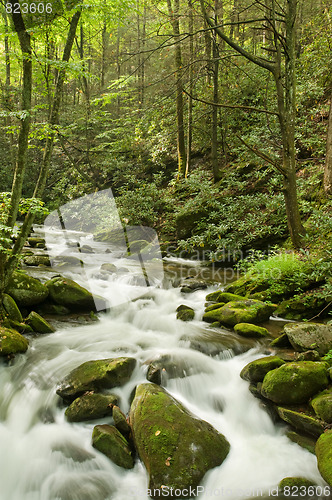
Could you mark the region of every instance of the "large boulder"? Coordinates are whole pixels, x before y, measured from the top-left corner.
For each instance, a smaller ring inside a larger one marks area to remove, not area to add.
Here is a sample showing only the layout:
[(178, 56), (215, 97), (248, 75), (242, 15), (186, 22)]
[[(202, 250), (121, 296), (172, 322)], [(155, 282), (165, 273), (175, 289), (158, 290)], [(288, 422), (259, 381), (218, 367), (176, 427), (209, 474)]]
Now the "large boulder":
[(329, 485), (332, 486), (332, 429), (322, 434), (317, 441), (315, 449), (318, 464), (318, 468), (322, 476)]
[(28, 255), (23, 258), (23, 260), (24, 264), (28, 266), (49, 266), (51, 265), (49, 256), (47, 255)]
[(67, 420), (71, 422), (76, 422), (101, 418), (112, 414), (113, 405), (118, 403), (117, 396), (110, 394), (96, 394), (92, 392), (88, 392), (82, 396), (75, 399), (66, 410), (65, 413)]
[(268, 356), (253, 361), (247, 364), (242, 370), (240, 374), (241, 378), (242, 378), (251, 382), (254, 383), (262, 382), (266, 374), (270, 371), (280, 367), (286, 362), (277, 356)]
[(267, 321), (274, 310), (276, 306), (256, 300), (250, 299), (245, 299), (247, 300), (232, 301), (217, 309), (207, 312), (203, 316), (203, 320), (211, 323), (217, 321), (221, 323), (222, 325), (234, 327), (237, 323), (251, 323), (255, 324)]
[(330, 424), (332, 424), (332, 388), (330, 387), (329, 389), (320, 393), (313, 398), (310, 403), (315, 412), (317, 417)]
[(105, 424), (95, 426), (92, 436), (92, 444), (97, 450), (104, 454), (117, 465), (124, 468), (129, 469), (134, 468), (134, 461), (128, 442), (125, 438), (116, 428), (116, 427)]
[(223, 462), (228, 454), (230, 446), (226, 438), (205, 421), (196, 418), (165, 390), (154, 384), (142, 384), (137, 387), (130, 411), (130, 423), (132, 427), (134, 441), (139, 455), (146, 467), (149, 474), (149, 486), (152, 498), (158, 498), (166, 492), (161, 489), (166, 488), (168, 494), (172, 497), (172, 492), (182, 490), (182, 497), (191, 496), (190, 491), (198, 485), (207, 471)]
[(276, 403), (281, 404), (300, 404), (308, 401), (314, 395), (328, 386), (328, 371), (326, 363), (322, 362), (302, 361), (287, 363), (274, 370), (268, 372), (264, 378), (261, 390), (262, 395)]
[(60, 384), (56, 392), (66, 401), (72, 401), (83, 394), (87, 391), (97, 391), (103, 389), (109, 389), (117, 386), (121, 386), (128, 382), (136, 365), (136, 359), (128, 357), (120, 357), (98, 360), (94, 360), (86, 362), (71, 371)]
[(332, 326), (323, 324), (311, 323), (292, 323), (284, 326), (284, 331), (293, 347), (299, 351), (316, 350), (322, 356), (332, 349)]
[(95, 300), (92, 294), (87, 290), (71, 279), (62, 277), (55, 277), (45, 283), (46, 286), (49, 291), (50, 298), (57, 304), (76, 310), (88, 310), (86, 311), (96, 310)]
[(38, 304), (42, 302), (47, 298), (49, 293), (48, 288), (39, 281), (39, 280), (19, 271), (15, 271), (9, 281), (6, 291), (15, 301), (19, 307), (27, 307)]
[(6, 328), (0, 326), (0, 356), (6, 356), (25, 352), (28, 348), (29, 343), (28, 340), (15, 330)]

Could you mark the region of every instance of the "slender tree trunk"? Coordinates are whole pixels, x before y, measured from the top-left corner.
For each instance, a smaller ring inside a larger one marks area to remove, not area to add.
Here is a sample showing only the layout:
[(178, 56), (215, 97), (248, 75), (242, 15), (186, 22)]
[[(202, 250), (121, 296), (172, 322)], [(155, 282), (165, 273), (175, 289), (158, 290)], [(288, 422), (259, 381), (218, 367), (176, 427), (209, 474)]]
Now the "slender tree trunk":
[(192, 97), (193, 93), (193, 67), (194, 51), (193, 28), (194, 23), (193, 14), (193, 7), (192, 0), (188, 0), (189, 21), (188, 26), (190, 36), (189, 37), (189, 86), (188, 109), (188, 116), (187, 139), (187, 151), (186, 162), (185, 177), (187, 178), (190, 169), (192, 142), (193, 128), (193, 101)]
[[(212, 40), (212, 46), (213, 62), (212, 66), (213, 70), (213, 102), (217, 104), (212, 107), (212, 113), (211, 136), (211, 155), (212, 169), (214, 178), (214, 182), (218, 182), (220, 179), (220, 170), (218, 160), (218, 113), (219, 109), (217, 105), (219, 100), (219, 49), (217, 41), (217, 34), (213, 31)], [(221, 23), (218, 19), (218, 14), (221, 6), (219, 0), (215, 0), (215, 15), (214, 22), (217, 24)]]
[(11, 204), (8, 220), (8, 226), (13, 227), (16, 221), (19, 204), (21, 197), (23, 184), (27, 161), (28, 143), (31, 119), (32, 78), (32, 62), (31, 39), (30, 33), (26, 30), (23, 18), (20, 12), (14, 14), (14, 1), (11, 1), (13, 9), (12, 18), (16, 33), (17, 33), (22, 54), (23, 78), (21, 105), (22, 115), (18, 140), (18, 146), (16, 163), (15, 167), (12, 187)]
[(327, 195), (332, 195), (332, 93), (331, 98), (329, 114), (329, 118), (327, 135), (326, 150), (326, 158), (324, 176), (324, 190)]
[(185, 131), (184, 130), (184, 103), (183, 98), (182, 59), (180, 39), (179, 7), (179, 0), (174, 0), (174, 8), (172, 7), (171, 0), (167, 0), (168, 10), (173, 30), (175, 46), (175, 56), (176, 78), (176, 107), (177, 129), (177, 141), (178, 163), (178, 178), (184, 177), (185, 174), (186, 164)]
[(107, 29), (107, 25), (105, 20), (103, 24), (102, 37), (102, 48), (101, 67), (101, 71), (100, 86), (101, 90), (105, 87), (105, 83), (106, 63), (106, 55), (108, 44)]
[[(5, 29), (5, 35), (4, 39), (5, 47), (5, 56), (6, 72), (5, 95), (5, 104), (8, 111), (12, 110), (11, 98), (11, 70), (10, 47), (10, 43), (8, 33), (9, 31), (8, 20), (6, 12), (5, 10), (2, 14), (4, 19)], [(9, 151), (11, 163), (14, 172), (15, 170), (16, 158), (15, 156), (16, 146), (14, 142), (14, 135), (12, 131), (8, 134), (9, 138)], [(12, 122), (11, 118), (8, 115), (5, 119), (5, 126), (9, 128)]]

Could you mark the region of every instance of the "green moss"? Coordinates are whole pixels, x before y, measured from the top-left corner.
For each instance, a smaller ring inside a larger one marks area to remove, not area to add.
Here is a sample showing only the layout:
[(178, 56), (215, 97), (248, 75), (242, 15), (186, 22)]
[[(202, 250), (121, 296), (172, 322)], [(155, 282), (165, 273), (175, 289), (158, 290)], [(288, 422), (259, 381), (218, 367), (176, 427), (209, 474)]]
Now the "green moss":
[(13, 329), (5, 328), (0, 326), (0, 356), (6, 356), (14, 354), (26, 352), (29, 344), (28, 340), (19, 333)]
[(242, 370), (240, 374), (241, 378), (255, 383), (261, 382), (269, 371), (273, 370), (285, 364), (285, 361), (277, 356), (266, 356), (268, 357), (258, 359), (251, 362), (246, 365)]
[(330, 430), (322, 434), (317, 441), (315, 449), (318, 464), (318, 468), (322, 476), (329, 485), (332, 486), (332, 431)]
[(232, 301), (217, 309), (207, 312), (203, 316), (203, 320), (211, 323), (217, 321), (226, 326), (230, 326), (234, 327), (237, 323), (259, 323), (268, 320), (275, 308), (275, 306), (251, 299), (244, 299), (246, 300)]
[(317, 395), (312, 399), (310, 404), (314, 410), (316, 415), (321, 419), (326, 422), (330, 424), (332, 423), (332, 388), (324, 391)]
[(112, 415), (112, 406), (118, 402), (116, 395), (106, 395), (100, 394), (88, 393), (80, 397), (76, 398), (66, 410), (65, 413), (67, 420), (71, 422), (76, 422), (100, 418), (104, 417), (108, 415)]
[(247, 323), (239, 323), (234, 326), (234, 331), (240, 335), (245, 337), (256, 338), (260, 338), (264, 337), (269, 336), (269, 333), (267, 329), (259, 326)]
[(42, 302), (47, 298), (49, 293), (47, 287), (45, 286), (38, 280), (21, 272), (14, 272), (10, 280), (6, 291), (15, 301), (19, 307), (25, 307), (34, 305), (38, 304)]
[(124, 468), (129, 469), (133, 468), (134, 462), (128, 442), (125, 438), (114, 426), (104, 425), (98, 425), (93, 429), (92, 440), (93, 446), (99, 451), (104, 454), (117, 465)]
[(276, 403), (287, 404), (300, 404), (306, 402), (315, 394), (326, 387), (328, 384), (328, 374), (326, 364), (322, 362), (303, 361), (297, 362), (287, 363), (278, 368), (267, 373), (263, 380), (262, 389), (262, 395)]

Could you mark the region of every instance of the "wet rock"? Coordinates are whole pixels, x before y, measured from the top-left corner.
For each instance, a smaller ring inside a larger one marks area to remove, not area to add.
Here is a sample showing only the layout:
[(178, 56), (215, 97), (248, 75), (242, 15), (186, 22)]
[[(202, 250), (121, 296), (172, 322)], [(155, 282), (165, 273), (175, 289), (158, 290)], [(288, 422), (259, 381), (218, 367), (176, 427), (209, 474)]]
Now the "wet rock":
[(108, 415), (112, 415), (112, 411), (113, 405), (117, 404), (118, 400), (116, 395), (108, 394), (109, 395), (100, 394), (96, 394), (92, 392), (88, 392), (82, 396), (75, 399), (66, 410), (65, 413), (67, 420), (71, 422), (76, 422), (90, 420), (104, 417)]
[(66, 307), (58, 304), (48, 303), (48, 301), (46, 301), (46, 302), (40, 305), (37, 309), (38, 313), (43, 314), (47, 314), (51, 315), (62, 316), (70, 314), (70, 310)]
[(130, 419), (135, 445), (140, 457), (145, 465), (149, 474), (149, 488), (153, 493), (152, 497), (157, 498), (161, 495), (163, 486), (183, 490), (196, 487), (208, 470), (221, 464), (227, 456), (230, 448), (229, 444), (225, 437), (214, 429), (210, 424), (195, 417), (186, 410), (182, 405), (163, 389), (154, 384), (142, 384), (137, 387), (135, 396), (130, 411)]
[(245, 299), (247, 300), (236, 301), (232, 301), (217, 309), (207, 312), (203, 316), (203, 321), (212, 322), (217, 321), (226, 326), (234, 326), (239, 323), (260, 323), (268, 320), (275, 308), (275, 306), (251, 299)]
[(296, 361), (318, 361), (321, 359), (318, 352), (314, 350), (310, 350), (301, 353), (296, 356)]
[(147, 379), (152, 382), (153, 374), (158, 372), (158, 381), (160, 379), (159, 386), (163, 377), (168, 379), (177, 378), (182, 378), (200, 373), (209, 373), (210, 371), (205, 364), (199, 364), (197, 360), (193, 361), (190, 356), (186, 357), (185, 354), (165, 354), (160, 356), (156, 359), (150, 362), (148, 369), (148, 374)]
[(30, 276), (20, 271), (15, 271), (10, 280), (6, 291), (15, 301), (19, 307), (27, 307), (38, 304), (42, 302), (48, 297), (49, 293), (48, 288), (44, 285), (37, 279)]
[(87, 391), (94, 391), (104, 389), (110, 389), (117, 386), (121, 386), (128, 382), (136, 365), (136, 359), (128, 357), (114, 358), (89, 361), (79, 366), (69, 373), (65, 379), (60, 384), (56, 392), (60, 396), (66, 401), (72, 401), (83, 394)]
[[(223, 352), (227, 352), (233, 354), (240, 354), (246, 352), (255, 346), (258, 341), (253, 339), (246, 339), (237, 335), (233, 332), (228, 331), (222, 327), (220, 331), (212, 330), (191, 334), (183, 335), (180, 340), (184, 342), (186, 346), (189, 344), (190, 348), (198, 351), (204, 353), (209, 356), (215, 356)], [(220, 327), (220, 322), (216, 324)]]
[(182, 293), (191, 293), (197, 290), (201, 290), (206, 289), (208, 285), (206, 281), (197, 279), (192, 277), (188, 277), (179, 285)]
[(315, 449), (318, 464), (318, 468), (322, 476), (329, 485), (332, 486), (332, 429), (322, 434), (317, 441)]
[(251, 362), (246, 365), (242, 370), (240, 374), (241, 378), (249, 381), (255, 383), (262, 382), (265, 376), (268, 372), (277, 368), (285, 364), (284, 360), (277, 356), (266, 356), (268, 357), (258, 359)]
[(262, 389), (262, 395), (276, 403), (287, 404), (300, 404), (306, 402), (315, 394), (328, 386), (328, 373), (326, 364), (322, 362), (301, 361), (303, 362), (295, 362), (287, 363), (267, 373), (263, 380)]
[(40, 248), (45, 247), (45, 239), (38, 237), (29, 237), (28, 240), (28, 242), (31, 247), (35, 247)]
[(92, 247), (88, 245), (83, 245), (80, 249), (79, 248), (80, 252), (84, 253), (91, 254), (95, 253)]
[(188, 306), (184, 305), (179, 305), (176, 310), (177, 314), (177, 319), (184, 321), (190, 321), (194, 319), (195, 313), (194, 309)]
[(325, 354), (332, 349), (332, 327), (328, 325), (313, 323), (300, 323), (298, 324), (288, 324), (284, 326), (284, 331), (293, 347), (298, 351), (317, 350), (321, 356)]
[(287, 348), (292, 347), (289, 341), (288, 336), (284, 333), (283, 333), (272, 341), (270, 344), (271, 347), (278, 347), (283, 348), (283, 347)]
[(46, 255), (31, 255), (29, 256), (25, 256), (23, 259), (24, 264), (28, 266), (49, 266), (51, 265), (49, 257)]
[(114, 424), (118, 431), (128, 439), (129, 434), (130, 436), (131, 430), (130, 426), (128, 423), (126, 417), (119, 407), (115, 404), (113, 407), (113, 413), (112, 413)]
[(239, 323), (234, 326), (234, 331), (238, 334), (244, 337), (261, 338), (269, 336), (269, 333), (267, 329), (259, 326), (248, 323)]
[(305, 435), (302, 434), (294, 431), (290, 431), (285, 435), (293, 442), (294, 442), (303, 448), (308, 450), (310, 453), (314, 454), (315, 450), (316, 438)]
[(247, 298), (239, 295), (227, 292), (221, 291), (216, 291), (207, 295), (206, 298), (207, 301), (213, 301), (219, 303), (227, 303), (232, 301), (247, 300)]
[(310, 403), (317, 417), (330, 424), (332, 423), (332, 387), (318, 394), (312, 399)]
[(39, 333), (45, 334), (48, 333), (52, 333), (56, 330), (48, 322), (37, 313), (33, 311), (29, 314), (29, 315), (26, 320), (26, 324), (30, 326), (33, 330), (34, 332)]
[(110, 263), (105, 263), (101, 265), (100, 270), (106, 272), (111, 273), (113, 273), (117, 272), (117, 268), (114, 264)]
[(134, 462), (128, 442), (122, 434), (113, 426), (108, 425), (99, 425), (95, 426), (92, 436), (92, 443), (95, 448), (106, 456), (117, 465), (124, 468), (129, 469), (134, 468)]
[(316, 486), (315, 483), (303, 477), (287, 477), (282, 479), (278, 485), (278, 489), (282, 492), (285, 492), (286, 495), (289, 496), (290, 492), (297, 492), (302, 493), (301, 497), (305, 496), (304, 494), (309, 491), (308, 488)]
[(23, 323), (23, 318), (21, 313), (15, 301), (10, 295), (4, 293), (3, 298), (3, 305), (9, 319), (15, 321), (19, 323)]
[(46, 286), (49, 291), (50, 298), (57, 304), (67, 307), (71, 310), (81, 310), (85, 311), (96, 310), (95, 300), (93, 295), (89, 291), (78, 284), (74, 281), (68, 278), (59, 277), (55, 277), (45, 283)]
[(290, 408), (278, 407), (277, 410), (278, 414), (281, 419), (289, 424), (297, 430), (313, 436), (318, 438), (324, 431), (324, 427), (321, 421), (320, 421), (306, 412), (302, 408), (300, 412)]
[(15, 330), (3, 327), (0, 326), (0, 356), (8, 356), (16, 354), (26, 352), (29, 344), (28, 340)]

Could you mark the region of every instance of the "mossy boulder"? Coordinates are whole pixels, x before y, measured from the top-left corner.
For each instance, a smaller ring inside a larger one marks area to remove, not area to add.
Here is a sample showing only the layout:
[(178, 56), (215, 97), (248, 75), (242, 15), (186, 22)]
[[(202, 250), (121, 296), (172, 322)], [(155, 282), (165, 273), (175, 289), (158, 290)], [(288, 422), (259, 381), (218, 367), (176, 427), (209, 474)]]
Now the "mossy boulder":
[(49, 257), (46, 255), (31, 255), (29, 256), (25, 256), (23, 259), (24, 264), (28, 266), (49, 266), (51, 265)]
[(207, 312), (203, 316), (203, 320), (211, 323), (217, 321), (219, 321), (222, 325), (235, 327), (234, 326), (239, 323), (251, 323), (255, 324), (267, 321), (274, 310), (275, 306), (260, 301), (249, 299), (246, 300), (232, 301), (217, 309)]
[(146, 467), (149, 474), (149, 488), (154, 493), (152, 497), (157, 498), (161, 495), (163, 486), (183, 490), (196, 487), (208, 470), (219, 465), (224, 461), (228, 454), (230, 446), (226, 438), (206, 422), (196, 418), (175, 399), (163, 389), (154, 384), (142, 384), (137, 387), (130, 411), (130, 421), (133, 433), (133, 438), (139, 455)]
[(293, 430), (292, 431), (288, 431), (286, 434), (289, 439), (303, 448), (309, 451), (310, 453), (315, 454), (315, 446), (317, 438), (318, 437), (309, 436), (306, 434), (299, 433)]
[(279, 417), (284, 421), (289, 424), (293, 427), (298, 431), (307, 434), (311, 435), (317, 438), (324, 432), (324, 427), (321, 421), (302, 409), (299, 411), (290, 408), (278, 407), (277, 410)]
[(3, 298), (3, 306), (7, 314), (9, 319), (21, 323), (23, 322), (23, 318), (21, 313), (15, 301), (10, 295), (4, 293)]
[(29, 237), (28, 240), (28, 242), (31, 247), (35, 247), (39, 248), (44, 247), (46, 243), (45, 244), (45, 239), (40, 237)]
[(332, 486), (332, 429), (322, 434), (317, 441), (315, 449), (318, 464), (318, 468), (322, 476), (329, 485)]
[(182, 293), (192, 293), (196, 291), (197, 290), (201, 290), (206, 289), (208, 285), (206, 281), (202, 280), (196, 278), (188, 277), (179, 285)]
[(239, 323), (234, 326), (234, 331), (238, 334), (244, 337), (257, 338), (263, 338), (269, 336), (269, 333), (267, 329), (253, 324), (247, 323)]
[(317, 417), (330, 424), (332, 423), (332, 387), (318, 394), (312, 399), (310, 403)]
[(331, 298), (325, 298), (321, 297), (321, 289), (317, 290), (308, 291), (304, 294), (302, 294), (283, 300), (279, 305), (275, 312), (276, 316), (291, 320), (299, 320), (307, 318), (311, 318), (319, 314), (321, 318), (324, 314), (321, 314), (325, 307), (325, 316), (328, 314), (328, 307)]
[(81, 310), (85, 311), (96, 310), (94, 296), (87, 290), (74, 281), (68, 278), (56, 277), (46, 282), (46, 286), (49, 291), (50, 298), (57, 304), (67, 307), (71, 310)]
[(176, 310), (177, 314), (177, 316), (176, 314), (177, 319), (184, 321), (190, 321), (194, 319), (195, 313), (194, 309), (188, 306), (184, 305), (180, 305)]
[(134, 467), (134, 461), (128, 442), (125, 438), (116, 428), (116, 427), (105, 424), (95, 426), (92, 435), (92, 446), (105, 455), (118, 466), (126, 469), (130, 469)]
[(15, 330), (3, 327), (0, 326), (0, 356), (6, 356), (15, 354), (20, 353), (24, 353), (28, 348), (29, 343), (28, 340)]
[(227, 292), (221, 291), (216, 291), (207, 295), (206, 298), (207, 301), (212, 301), (220, 303), (227, 303), (232, 301), (245, 300), (248, 298), (239, 295)]
[(310, 486), (312, 487), (317, 485), (315, 483), (303, 477), (287, 477), (283, 479), (282, 479), (278, 485), (278, 488), (281, 492), (285, 490), (289, 497), (289, 492), (297, 492), (302, 493), (302, 497), (304, 496), (303, 493), (305, 494)]
[(117, 272), (117, 268), (114, 264), (110, 263), (105, 263), (101, 265), (100, 270), (109, 273), (113, 273)]
[(273, 340), (270, 344), (271, 347), (277, 347), (284, 348), (282, 347), (288, 348), (292, 347), (288, 338), (286, 334), (284, 333), (282, 333), (282, 334)]
[(300, 404), (308, 401), (314, 395), (328, 386), (328, 372), (326, 363), (322, 362), (301, 361), (303, 362), (295, 362), (287, 363), (267, 373), (263, 380), (261, 392), (263, 396), (279, 404)]
[(277, 356), (268, 356), (253, 361), (247, 364), (242, 370), (240, 374), (241, 378), (250, 382), (255, 383), (262, 382), (265, 376), (268, 372), (277, 368), (285, 364), (284, 360)]
[(284, 326), (284, 331), (293, 347), (298, 351), (317, 350), (321, 356), (325, 354), (332, 349), (332, 326), (323, 324), (313, 323), (292, 323)]
[(76, 422), (102, 418), (108, 415), (112, 415), (112, 411), (113, 405), (117, 404), (118, 400), (116, 395), (110, 394), (101, 394), (90, 392), (88, 392), (82, 396), (75, 399), (66, 410), (65, 413), (67, 420), (71, 422)]
[(32, 306), (38, 304), (42, 302), (48, 297), (49, 293), (48, 288), (39, 281), (39, 280), (19, 271), (15, 271), (10, 280), (6, 291), (15, 301), (19, 307), (27, 307)]
[(48, 333), (53, 333), (56, 329), (51, 325), (43, 318), (37, 313), (33, 310), (26, 319), (25, 321), (27, 325), (31, 326), (34, 332), (39, 333), (45, 334)]
[(103, 389), (110, 389), (117, 386), (121, 386), (128, 382), (136, 365), (136, 359), (128, 357), (121, 357), (89, 361), (82, 364), (70, 372), (60, 384), (56, 392), (60, 396), (66, 401), (72, 401), (83, 394), (87, 391), (97, 391)]

